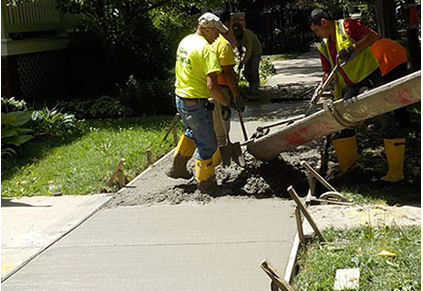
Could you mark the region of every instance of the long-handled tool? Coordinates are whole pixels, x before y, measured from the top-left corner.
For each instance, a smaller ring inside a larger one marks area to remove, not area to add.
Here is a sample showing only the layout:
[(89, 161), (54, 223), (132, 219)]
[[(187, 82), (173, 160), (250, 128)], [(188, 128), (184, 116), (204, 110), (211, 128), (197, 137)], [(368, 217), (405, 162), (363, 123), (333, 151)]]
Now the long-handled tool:
[(256, 128), (256, 132), (253, 134), (252, 138), (258, 138), (268, 134), (270, 129), (270, 128), (281, 125), (289, 123), (289, 124), (297, 120), (304, 118), (304, 115), (299, 115), (301, 116), (298, 116), (290, 118), (280, 121), (270, 124), (262, 126), (260, 126)]
[(314, 93), (310, 102), (311, 103), (309, 107), (305, 113), (304, 116), (309, 116), (312, 110), (319, 100), (323, 93), (327, 88), (330, 84), (334, 78), (335, 75), (341, 67), (342, 67), (347, 63), (345, 62), (341, 63), (340, 65), (338, 58), (335, 66), (332, 70), (329, 75), (324, 82), (317, 87)]
[(222, 125), (224, 131), (226, 143), (225, 145), (219, 147), (222, 160), (222, 166), (225, 167), (229, 166), (231, 162), (231, 160), (241, 167), (245, 167), (245, 160), (242, 154), (241, 146), (239, 142), (233, 143), (230, 142), (229, 136), (228, 129), (225, 125), (222, 114), (221, 110), (219, 110), (219, 114)]
[(295, 121), (306, 117), (310, 114), (312, 110), (319, 100), (323, 93), (327, 88), (329, 86), (338, 70), (346, 64), (346, 62), (340, 63), (338, 59), (335, 66), (332, 70), (329, 75), (323, 83), (318, 85), (315, 90), (313, 94), (312, 98), (310, 102), (311, 103), (304, 115), (294, 117), (284, 120), (276, 122), (272, 124), (257, 127), (256, 131), (257, 132), (253, 134), (252, 138), (259, 138), (268, 134), (271, 127), (273, 127), (284, 124), (290, 124)]
[(248, 137), (244, 122), (242, 116), (242, 115), (240, 110), (237, 110), (238, 116), (241, 126), (242, 132), (243, 132), (244, 140), (247, 141), (248, 139)]

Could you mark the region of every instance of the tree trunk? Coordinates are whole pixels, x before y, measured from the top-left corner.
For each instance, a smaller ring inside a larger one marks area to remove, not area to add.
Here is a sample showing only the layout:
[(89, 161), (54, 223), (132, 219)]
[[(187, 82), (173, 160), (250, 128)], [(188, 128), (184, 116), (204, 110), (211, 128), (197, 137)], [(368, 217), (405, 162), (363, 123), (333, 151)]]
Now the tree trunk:
[(376, 19), (378, 28), (378, 32), (381, 37), (393, 39), (398, 39), (398, 35), (396, 26), (395, 4), (394, 0), (375, 0)]
[(413, 71), (421, 70), (421, 50), (419, 38), (419, 33), (417, 24), (420, 20), (416, 8), (416, 2), (413, 0), (406, 0), (406, 13), (407, 33), (407, 41), (409, 53), (409, 56)]

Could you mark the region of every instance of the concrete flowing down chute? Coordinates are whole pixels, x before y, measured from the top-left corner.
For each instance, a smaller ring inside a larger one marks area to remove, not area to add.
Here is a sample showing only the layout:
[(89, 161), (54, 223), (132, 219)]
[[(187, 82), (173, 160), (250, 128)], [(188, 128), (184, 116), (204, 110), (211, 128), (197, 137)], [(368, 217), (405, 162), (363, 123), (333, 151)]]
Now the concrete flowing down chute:
[(335, 102), (327, 101), (323, 103), (323, 109), (309, 116), (297, 120), (264, 136), (254, 138), (247, 143), (247, 151), (260, 160), (270, 160), (275, 158), (282, 152), (321, 138), (339, 131), (346, 128), (351, 128), (363, 121), (408, 105), (421, 101), (421, 70), (411, 74), (387, 84), (373, 89), (359, 95), (348, 100), (339, 100)]

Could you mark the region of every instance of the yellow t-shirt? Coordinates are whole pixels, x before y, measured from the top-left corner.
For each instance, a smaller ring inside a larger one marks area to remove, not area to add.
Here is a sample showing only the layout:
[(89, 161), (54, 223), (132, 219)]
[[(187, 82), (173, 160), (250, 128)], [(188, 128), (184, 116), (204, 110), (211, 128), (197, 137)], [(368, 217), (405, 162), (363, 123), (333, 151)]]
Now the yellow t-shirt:
[[(222, 66), (235, 65), (235, 58), (232, 46), (230, 43), (223, 35), (219, 34), (219, 37), (212, 43), (214, 50), (215, 50), (219, 60), (219, 64)], [(228, 85), (228, 83), (224, 75), (224, 71), (218, 75), (218, 84), (223, 85)]]
[(180, 97), (185, 98), (207, 98), (211, 97), (210, 93), (207, 87), (207, 75), (213, 72), (221, 73), (221, 68), (219, 64), (217, 56), (211, 45), (207, 41), (204, 37), (197, 34), (191, 34), (184, 38), (180, 43), (177, 52), (177, 56), (175, 68), (176, 81), (175, 84), (175, 94)]

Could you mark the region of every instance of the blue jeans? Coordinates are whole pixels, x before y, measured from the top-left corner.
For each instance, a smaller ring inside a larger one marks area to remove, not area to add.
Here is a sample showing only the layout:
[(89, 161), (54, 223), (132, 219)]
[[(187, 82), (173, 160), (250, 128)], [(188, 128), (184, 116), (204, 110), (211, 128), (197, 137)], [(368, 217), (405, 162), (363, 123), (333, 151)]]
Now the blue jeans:
[(205, 98), (194, 99), (190, 101), (196, 100), (195, 104), (191, 105), (188, 105), (189, 99), (180, 98), (176, 95), (175, 100), (177, 110), (181, 117), (185, 126), (185, 135), (194, 140), (197, 149), (196, 156), (197, 159), (206, 160), (211, 158), (217, 148), (217, 144), (213, 124), (212, 110), (206, 109), (206, 102), (209, 101)]
[[(343, 100), (347, 100), (356, 96), (359, 95), (360, 90), (365, 87), (369, 89), (375, 88), (384, 84), (384, 81), (382, 77), (379, 68), (373, 72), (366, 78), (360, 82), (351, 86), (348, 86), (343, 96)], [(390, 138), (397, 137), (400, 133), (395, 123), (392, 113), (388, 112), (379, 116), (375, 118), (381, 125), (380, 131), (384, 138)], [(343, 138), (350, 137), (355, 135), (355, 129), (344, 129), (339, 133), (339, 138)]]

